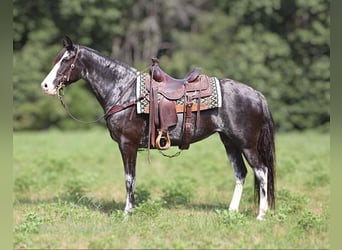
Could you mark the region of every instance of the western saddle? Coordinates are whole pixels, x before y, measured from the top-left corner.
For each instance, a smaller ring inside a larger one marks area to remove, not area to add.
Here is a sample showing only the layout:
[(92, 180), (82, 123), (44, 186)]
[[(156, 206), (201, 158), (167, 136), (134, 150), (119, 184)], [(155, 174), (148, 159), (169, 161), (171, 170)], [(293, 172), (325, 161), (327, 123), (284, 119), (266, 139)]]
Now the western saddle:
[[(184, 118), (183, 121), (182, 133), (183, 133), (180, 149), (188, 149), (190, 145), (192, 135), (194, 128), (199, 126), (201, 105), (201, 98), (209, 96), (212, 94), (212, 89), (209, 81), (209, 77), (205, 75), (200, 75), (201, 70), (199, 67), (192, 70), (182, 79), (176, 79), (170, 76), (160, 68), (158, 59), (152, 58), (152, 65), (146, 83), (149, 94), (149, 112), (150, 116), (149, 125), (150, 130), (149, 133), (151, 146), (163, 150), (167, 150), (171, 145), (169, 134), (169, 129), (177, 125), (178, 119), (177, 113), (183, 113)], [(197, 121), (192, 121), (192, 112), (197, 112)], [(156, 136), (156, 131), (158, 131), (157, 139)], [(178, 104), (182, 102), (182, 106)]]

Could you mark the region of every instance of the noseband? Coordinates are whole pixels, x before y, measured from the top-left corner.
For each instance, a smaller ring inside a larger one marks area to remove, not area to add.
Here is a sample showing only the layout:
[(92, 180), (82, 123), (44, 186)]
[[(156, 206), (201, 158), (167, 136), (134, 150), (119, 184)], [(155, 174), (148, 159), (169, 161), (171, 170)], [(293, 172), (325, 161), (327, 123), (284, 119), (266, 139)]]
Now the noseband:
[(57, 88), (57, 93), (66, 85), (64, 84), (70, 81), (70, 77), (72, 72), (75, 67), (76, 60), (78, 59), (79, 50), (80, 50), (78, 45), (77, 44), (77, 49), (76, 54), (73, 60), (67, 73), (68, 74), (62, 74), (62, 78), (60, 82), (58, 84), (56, 88)]

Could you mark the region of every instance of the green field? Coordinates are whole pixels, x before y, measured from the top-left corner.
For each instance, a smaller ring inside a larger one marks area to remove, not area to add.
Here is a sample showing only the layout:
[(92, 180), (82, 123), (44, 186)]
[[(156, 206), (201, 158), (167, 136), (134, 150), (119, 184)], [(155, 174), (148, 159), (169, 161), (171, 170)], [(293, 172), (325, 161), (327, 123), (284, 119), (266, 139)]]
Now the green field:
[[(277, 164), (277, 188), (276, 211), (268, 213), (265, 222), (256, 221), (257, 209), (253, 202), (253, 175), (250, 168), (240, 206), (240, 213), (229, 213), (228, 207), (235, 183), (233, 173), (219, 139), (216, 135), (192, 145), (188, 151), (183, 151), (180, 157), (169, 159), (160, 155), (158, 151), (151, 152), (151, 164), (149, 164), (146, 151), (141, 151), (138, 156), (137, 175), (137, 206), (132, 217), (124, 221), (122, 212), (125, 200), (124, 174), (120, 154), (115, 142), (112, 142), (107, 131), (98, 129), (83, 132), (71, 131), (27, 132), (15, 133), (13, 137), (14, 179), (13, 211), (14, 223), (14, 248), (98, 248), (175, 248), (179, 249), (194, 248), (306, 248), (329, 248), (328, 226), (329, 218), (330, 175), (330, 134), (319, 134), (314, 132), (281, 134), (276, 136)], [(175, 153), (176, 148), (170, 150)]]

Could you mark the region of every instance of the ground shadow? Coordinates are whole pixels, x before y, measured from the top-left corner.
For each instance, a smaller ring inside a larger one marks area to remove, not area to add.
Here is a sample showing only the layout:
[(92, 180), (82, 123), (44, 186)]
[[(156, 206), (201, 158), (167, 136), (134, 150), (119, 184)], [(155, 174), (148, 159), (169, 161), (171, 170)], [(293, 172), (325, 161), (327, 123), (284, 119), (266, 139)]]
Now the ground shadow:
[(17, 197), (14, 202), (14, 206), (18, 204), (37, 205), (48, 204), (52, 204), (71, 205), (75, 206), (85, 207), (91, 210), (98, 211), (110, 215), (114, 211), (124, 211), (125, 203), (121, 201), (109, 200), (98, 200), (95, 196), (89, 195), (82, 195), (84, 196), (77, 197), (63, 196), (53, 197), (42, 199), (32, 199), (25, 197)]
[[(14, 202), (14, 204), (30, 204), (34, 205), (45, 204), (53, 204), (74, 205), (87, 208), (90, 210), (97, 211), (109, 215), (116, 211), (124, 211), (125, 206), (125, 202), (123, 201), (99, 199), (94, 195), (90, 194), (84, 194), (82, 195), (61, 195), (43, 199), (32, 199), (25, 197), (17, 197)], [(190, 202), (176, 203), (165, 203), (161, 206), (165, 209), (172, 210), (179, 208), (184, 208), (189, 210), (200, 211), (212, 211), (219, 210), (228, 209), (228, 205), (224, 203), (195, 203), (188, 201)], [(136, 203), (136, 207), (142, 205), (143, 203), (151, 201), (150, 199), (146, 200), (138, 200)]]

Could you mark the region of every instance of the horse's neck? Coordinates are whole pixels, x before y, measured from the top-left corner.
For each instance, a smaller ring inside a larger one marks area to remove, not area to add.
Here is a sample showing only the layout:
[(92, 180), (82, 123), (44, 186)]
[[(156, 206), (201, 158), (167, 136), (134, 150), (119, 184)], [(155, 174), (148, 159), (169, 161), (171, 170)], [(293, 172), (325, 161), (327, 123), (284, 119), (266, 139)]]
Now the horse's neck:
[(134, 81), (136, 76), (136, 70), (130, 67), (119, 62), (100, 55), (100, 54), (91, 50), (85, 50), (84, 56), (84, 60), (85, 70), (83, 73), (83, 77), (90, 85), (96, 97), (102, 106), (106, 111), (113, 105), (120, 104), (131, 97), (134, 93), (133, 89), (135, 85), (131, 84), (132, 87), (128, 88), (127, 87), (131, 81)]

